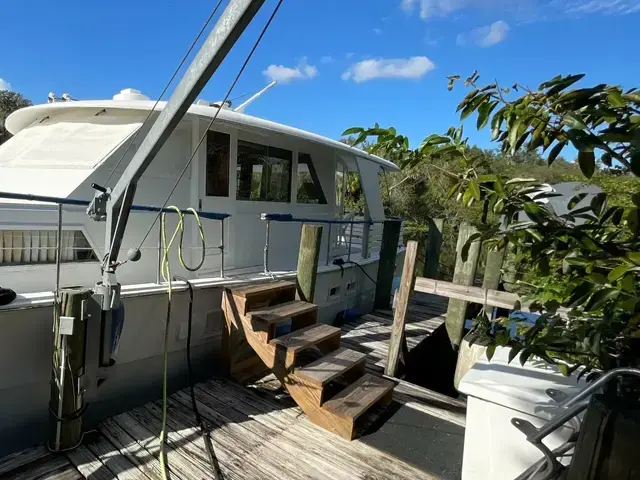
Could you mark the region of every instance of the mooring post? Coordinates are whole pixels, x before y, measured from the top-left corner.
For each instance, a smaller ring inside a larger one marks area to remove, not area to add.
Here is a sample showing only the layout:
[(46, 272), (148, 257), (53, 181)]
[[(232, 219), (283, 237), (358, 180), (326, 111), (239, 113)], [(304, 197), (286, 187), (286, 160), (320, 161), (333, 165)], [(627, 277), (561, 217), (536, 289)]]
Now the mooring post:
[[(498, 290), (502, 273), (502, 267), (505, 256), (506, 248), (497, 249), (491, 248), (487, 251), (487, 256), (482, 287), (485, 289)], [(485, 311), (489, 318), (492, 318), (495, 307), (485, 306)]]
[(425, 260), (423, 274), (424, 277), (428, 278), (439, 279), (439, 266), (441, 247), (443, 240), (444, 219), (430, 219), (427, 235)]
[(297, 270), (297, 293), (300, 300), (310, 302), (314, 302), (314, 296), (321, 244), (322, 236), (322, 226), (318, 225), (304, 224), (302, 225)]
[(392, 330), (391, 332), (387, 362), (385, 369), (385, 374), (391, 376), (395, 376), (397, 369), (401, 350), (405, 332), (405, 325), (409, 299), (414, 286), (415, 269), (418, 246), (418, 242), (414, 241), (409, 241), (406, 249), (401, 281), (396, 300)]
[(395, 270), (398, 247), (401, 225), (401, 221), (385, 220), (384, 222), (376, 285), (374, 308), (380, 308), (385, 309), (389, 308), (391, 300), (393, 281)]
[(50, 405), (50, 425), (49, 446), (55, 450), (65, 450), (76, 446), (82, 438), (84, 384), (81, 380), (85, 367), (85, 337), (88, 303), (91, 298), (92, 290), (85, 288), (68, 288), (60, 290), (58, 307), (54, 312), (54, 342)]
[[(462, 250), (467, 241), (478, 229), (465, 223), (461, 224), (456, 248), (457, 254), (455, 269), (453, 277), (453, 283), (468, 286), (472, 285), (474, 278), (481, 248), (481, 241), (474, 241), (470, 246), (466, 261), (462, 260)], [(445, 322), (447, 331), (451, 342), (454, 346), (459, 346), (462, 340), (467, 307), (469, 302), (450, 298)]]

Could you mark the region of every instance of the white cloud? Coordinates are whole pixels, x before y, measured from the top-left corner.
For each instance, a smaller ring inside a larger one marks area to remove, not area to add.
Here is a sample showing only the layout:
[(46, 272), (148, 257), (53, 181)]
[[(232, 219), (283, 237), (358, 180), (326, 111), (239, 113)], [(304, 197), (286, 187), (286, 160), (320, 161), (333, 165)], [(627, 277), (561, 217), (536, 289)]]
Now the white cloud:
[(401, 0), (401, 9), (409, 13), (413, 12), (418, 5), (419, 9), (421, 19), (426, 19), (432, 16), (439, 15), (444, 16), (469, 4), (472, 0)]
[(0, 91), (7, 90), (12, 90), (12, 87), (10, 83), (1, 78), (0, 79)]
[(379, 28), (375, 28), (371, 31), (377, 35), (382, 35), (383, 31)]
[(303, 57), (297, 67), (287, 67), (283, 65), (277, 65), (273, 64), (268, 67), (262, 73), (271, 80), (275, 80), (281, 83), (285, 84), (297, 79), (314, 79), (318, 74), (318, 70), (316, 66), (307, 64), (306, 57)]
[(499, 20), (490, 25), (477, 28), (467, 33), (462, 33), (457, 36), (457, 44), (461, 46), (471, 43), (481, 47), (490, 47), (501, 42), (507, 38), (510, 27), (506, 22)]
[(350, 59), (356, 54), (353, 52), (348, 52), (345, 56), (346, 59)]
[(322, 56), (320, 60), (321, 63), (326, 64), (333, 63), (335, 60), (336, 59), (331, 56)]
[(418, 11), (421, 18), (425, 20), (438, 16), (442, 17), (466, 8), (482, 9), (488, 11), (500, 11), (511, 16), (515, 21), (524, 22), (567, 16), (572, 17), (577, 15), (598, 14), (623, 15), (640, 12), (640, 0), (400, 0), (400, 8), (409, 14)]
[(591, 14), (595, 13), (612, 14), (618, 14), (622, 15), (640, 12), (640, 0), (595, 0), (587, 1), (565, 0), (561, 2), (554, 0), (551, 4), (564, 9), (565, 13), (572, 14)]
[(435, 68), (435, 64), (428, 58), (424, 56), (417, 56), (409, 58), (387, 59), (371, 59), (358, 62), (352, 65), (340, 76), (344, 80), (352, 79), (354, 82), (359, 83), (378, 78), (393, 78), (416, 79), (422, 78), (425, 74), (431, 71)]

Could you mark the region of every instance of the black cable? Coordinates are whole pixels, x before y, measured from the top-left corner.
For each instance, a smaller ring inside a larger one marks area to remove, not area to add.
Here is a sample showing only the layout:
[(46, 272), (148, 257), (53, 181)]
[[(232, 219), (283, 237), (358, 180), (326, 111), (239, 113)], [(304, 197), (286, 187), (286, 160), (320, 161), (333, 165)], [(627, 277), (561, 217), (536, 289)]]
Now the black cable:
[(342, 269), (344, 264), (353, 264), (357, 266), (371, 282), (375, 285), (377, 285), (377, 283), (364, 269), (360, 264), (354, 261), (345, 261), (341, 258), (338, 258), (333, 261), (334, 265), (338, 266)]
[(198, 409), (195, 397), (194, 384), (191, 359), (191, 346), (192, 330), (193, 306), (194, 296), (192, 284), (186, 278), (178, 276), (174, 276), (172, 280), (186, 282), (189, 292), (188, 326), (187, 335), (187, 360), (188, 374), (192, 407), (200, 432), (204, 442), (208, 457), (214, 476), (214, 480), (223, 480), (223, 475), (220, 468), (218, 460), (213, 447), (213, 443), (209, 432), (205, 429), (203, 421)]

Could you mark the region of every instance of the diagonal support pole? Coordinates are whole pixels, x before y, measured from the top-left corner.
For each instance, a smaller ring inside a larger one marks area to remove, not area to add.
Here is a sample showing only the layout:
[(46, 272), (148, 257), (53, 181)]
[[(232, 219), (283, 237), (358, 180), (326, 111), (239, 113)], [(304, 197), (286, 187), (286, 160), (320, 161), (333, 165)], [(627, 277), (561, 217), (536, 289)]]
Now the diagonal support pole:
[(108, 265), (116, 261), (118, 256), (138, 181), (187, 112), (189, 107), (195, 100), (243, 32), (262, 6), (265, 0), (230, 0), (229, 4), (195, 57), (164, 108), (160, 113), (113, 190), (107, 205), (107, 222), (105, 238), (105, 245)]

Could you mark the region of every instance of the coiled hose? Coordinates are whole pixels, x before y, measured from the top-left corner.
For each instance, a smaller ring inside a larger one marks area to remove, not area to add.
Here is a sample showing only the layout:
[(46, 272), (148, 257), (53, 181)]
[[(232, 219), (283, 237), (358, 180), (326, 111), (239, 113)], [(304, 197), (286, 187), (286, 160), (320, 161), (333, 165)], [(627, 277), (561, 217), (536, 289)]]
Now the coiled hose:
[[(194, 272), (200, 269), (204, 263), (206, 252), (206, 242), (200, 217), (195, 209), (191, 208), (186, 209), (193, 214), (197, 224), (202, 247), (201, 259), (195, 267), (188, 266), (183, 257), (184, 223), (184, 214), (174, 205), (166, 207), (174, 210), (178, 216), (178, 223), (168, 242), (167, 239), (166, 213), (162, 214), (160, 223), (162, 250), (161, 272), (163, 280), (168, 283), (168, 299), (167, 314), (165, 324), (163, 362), (162, 414), (160, 440), (160, 461), (163, 480), (168, 480), (168, 474), (165, 448), (167, 436), (166, 422), (167, 416), (168, 347), (172, 301), (172, 286), (171, 267), (169, 258), (171, 249), (174, 242), (179, 235), (178, 252), (178, 259), (182, 267), (190, 272)], [(217, 480), (222, 480), (222, 475), (213, 448), (210, 437), (206, 432), (197, 408), (193, 392), (193, 382), (191, 369), (190, 352), (191, 329), (193, 298), (193, 292), (191, 284), (185, 279), (179, 278), (187, 283), (190, 292), (188, 346), (187, 346), (189, 377), (192, 390), (192, 406), (204, 440), (214, 477)]]

